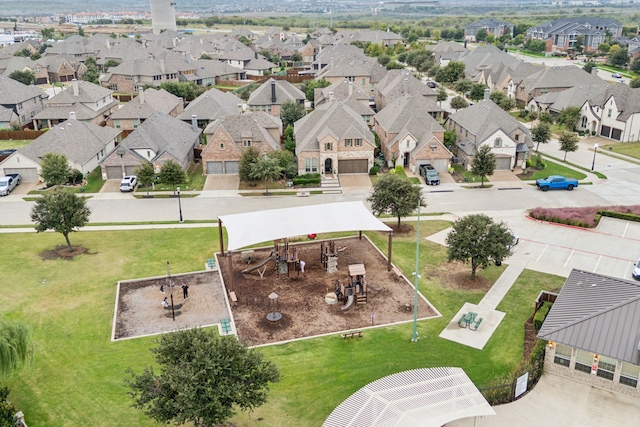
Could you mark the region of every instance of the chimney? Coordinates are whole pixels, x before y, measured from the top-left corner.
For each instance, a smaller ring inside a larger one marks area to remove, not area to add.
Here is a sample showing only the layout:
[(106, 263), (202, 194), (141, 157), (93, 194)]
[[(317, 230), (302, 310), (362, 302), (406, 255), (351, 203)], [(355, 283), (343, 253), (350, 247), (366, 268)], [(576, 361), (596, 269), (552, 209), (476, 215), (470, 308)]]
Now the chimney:
[(77, 79), (73, 79), (72, 81), (73, 91), (73, 95), (77, 97), (78, 95), (79, 97), (79, 88)]
[(139, 100), (140, 104), (144, 104), (145, 100), (144, 90), (141, 86), (139, 89)]
[(484, 93), (484, 101), (486, 101), (490, 99), (490, 90), (491, 89), (485, 88)]
[(255, 59), (258, 59), (258, 52), (256, 52), (254, 53)]
[(405, 77), (403, 83), (403, 94), (408, 94), (408, 78)]
[(332, 70), (334, 67), (334, 59), (332, 56), (330, 59), (330, 64)]
[(72, 111), (70, 112), (69, 113), (69, 119), (74, 120), (76, 120), (76, 113)]
[(237, 104), (238, 114), (242, 114), (243, 112), (243, 104), (241, 103), (239, 103)]
[(330, 102), (334, 101), (334, 92), (329, 92), (329, 100)]
[(348, 84), (349, 90), (349, 96), (351, 96), (353, 91), (353, 84), (350, 80)]
[(591, 75), (597, 76), (598, 72), (598, 71), (597, 67), (593, 66), (591, 71)]
[(160, 59), (159, 61), (160, 65), (161, 74), (165, 75), (165, 63), (164, 59)]
[(197, 123), (197, 114), (196, 116), (195, 114), (191, 116), (191, 120), (192, 128), (194, 132), (198, 132), (199, 129)]
[(270, 80), (271, 88), (271, 103), (274, 104), (276, 103), (276, 83), (275, 79), (271, 78)]
[(106, 41), (106, 46), (109, 51), (111, 47), (110, 38), (107, 38)]

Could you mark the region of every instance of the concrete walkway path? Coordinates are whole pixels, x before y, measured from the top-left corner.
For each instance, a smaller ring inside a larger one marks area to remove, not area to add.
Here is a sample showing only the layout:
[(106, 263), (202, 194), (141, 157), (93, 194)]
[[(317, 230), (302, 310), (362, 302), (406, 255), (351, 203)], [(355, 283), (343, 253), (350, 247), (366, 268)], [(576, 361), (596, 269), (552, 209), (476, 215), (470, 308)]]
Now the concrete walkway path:
[(478, 305), (486, 309), (495, 310), (501, 301), (508, 292), (512, 286), (524, 269), (524, 266), (513, 265), (509, 265), (485, 295)]

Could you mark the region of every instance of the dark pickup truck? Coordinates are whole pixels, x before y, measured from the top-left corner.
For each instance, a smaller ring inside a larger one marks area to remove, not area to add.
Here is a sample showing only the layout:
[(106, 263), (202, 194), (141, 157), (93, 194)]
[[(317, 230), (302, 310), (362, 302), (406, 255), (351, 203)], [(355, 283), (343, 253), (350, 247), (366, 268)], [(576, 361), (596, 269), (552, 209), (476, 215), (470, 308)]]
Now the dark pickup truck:
[(0, 177), (0, 196), (6, 196), (10, 194), (20, 183), (20, 174), (9, 174), (3, 177)]

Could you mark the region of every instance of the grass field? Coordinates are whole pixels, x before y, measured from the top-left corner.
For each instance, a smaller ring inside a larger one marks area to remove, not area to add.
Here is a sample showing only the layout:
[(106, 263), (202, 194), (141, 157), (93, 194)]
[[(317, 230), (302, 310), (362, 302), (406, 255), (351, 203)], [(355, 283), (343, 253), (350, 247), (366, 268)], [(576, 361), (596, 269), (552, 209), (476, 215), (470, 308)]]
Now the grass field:
[[(34, 372), (20, 372), (7, 381), (13, 403), (24, 412), (28, 423), (37, 426), (108, 426), (121, 425), (152, 426), (157, 425), (140, 412), (132, 408), (124, 385), (125, 371), (129, 366), (137, 372), (154, 361), (149, 349), (155, 341), (150, 337), (111, 343), (110, 339), (117, 280), (165, 275), (167, 259), (174, 274), (202, 269), (203, 262), (218, 248), (218, 232), (212, 228), (123, 231), (89, 231), (71, 234), (71, 243), (89, 248), (89, 253), (70, 261), (41, 259), (39, 253), (64, 243), (63, 237), (56, 233), (0, 235), (0, 244), (13, 249), (11, 262), (0, 263), (0, 273), (4, 284), (3, 315), (9, 320), (20, 320), (33, 325), (37, 351)], [(461, 366), (477, 384), (485, 383), (495, 376), (508, 373), (518, 365), (522, 356), (523, 324), (533, 311), (532, 301), (541, 289), (559, 288), (563, 278), (525, 271), (499, 306), (507, 315), (483, 352), (438, 338), (438, 334), (465, 301), (478, 303), (484, 292), (452, 290), (444, 286), (429, 272), (446, 261), (446, 249), (423, 239), (420, 252), (422, 276), (419, 289), (442, 313), (444, 317), (418, 323), (420, 342), (411, 344), (412, 324), (393, 326), (367, 331), (363, 339), (343, 341), (338, 335), (269, 347), (260, 350), (280, 368), (282, 380), (273, 386), (267, 404), (248, 414), (240, 414), (233, 420), (236, 426), (318, 426), (341, 401), (368, 382), (401, 370), (437, 366)], [(414, 271), (415, 235), (394, 236), (394, 262), (404, 271)], [(451, 223), (435, 220), (420, 223), (423, 237), (448, 227)], [(370, 233), (372, 240), (386, 253), (387, 235)], [(491, 267), (479, 274), (495, 281), (504, 267)]]
[(0, 140), (0, 150), (11, 149), (18, 149), (23, 147), (29, 144), (33, 140)]
[(535, 180), (547, 177), (553, 175), (560, 175), (569, 178), (573, 178), (578, 180), (582, 180), (586, 178), (586, 175), (581, 172), (575, 170), (564, 166), (560, 164), (547, 159), (544, 159), (546, 165), (545, 169), (537, 171), (532, 175), (523, 180)]
[(608, 152), (623, 154), (640, 160), (640, 142), (632, 142), (630, 143), (620, 143), (610, 144), (604, 145), (600, 147), (599, 152), (610, 153)]

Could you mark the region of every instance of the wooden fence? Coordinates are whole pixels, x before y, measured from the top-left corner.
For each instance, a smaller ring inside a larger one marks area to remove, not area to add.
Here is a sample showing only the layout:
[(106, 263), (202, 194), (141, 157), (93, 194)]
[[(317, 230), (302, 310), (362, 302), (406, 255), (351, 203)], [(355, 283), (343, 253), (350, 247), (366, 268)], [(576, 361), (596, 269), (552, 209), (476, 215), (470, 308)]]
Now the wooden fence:
[(556, 301), (558, 294), (556, 293), (545, 291), (541, 291), (535, 301), (535, 305), (534, 316), (538, 310), (539, 310), (543, 303), (548, 301), (552, 303)]
[(18, 131), (6, 130), (2, 130), (0, 133), (0, 140), (32, 140), (37, 138), (47, 131), (22, 130)]

